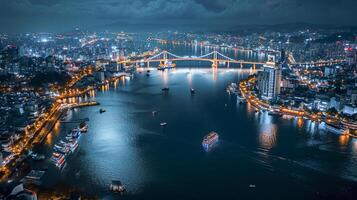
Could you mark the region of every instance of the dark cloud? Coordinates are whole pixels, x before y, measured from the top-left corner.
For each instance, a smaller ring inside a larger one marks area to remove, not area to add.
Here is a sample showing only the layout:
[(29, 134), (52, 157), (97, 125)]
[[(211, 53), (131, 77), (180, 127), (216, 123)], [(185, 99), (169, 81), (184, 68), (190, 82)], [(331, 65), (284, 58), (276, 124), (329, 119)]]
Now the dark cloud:
[(194, 0), (199, 4), (200, 4), (209, 11), (217, 12), (221, 12), (227, 9), (234, 4), (235, 1), (233, 0), (199, 0)]
[(54, 5), (58, 3), (60, 3), (60, 1), (56, 0), (29, 0), (30, 3), (34, 5), (45, 5), (49, 6)]
[(174, 24), (178, 26), (189, 24), (195, 27), (203, 25), (215, 27), (219, 25), (230, 26), (234, 26), (242, 24), (271, 24), (299, 22), (322, 24), (356, 25), (355, 12), (357, 9), (357, 0), (247, 0), (0, 0), (0, 31), (14, 30), (17, 31), (38, 30), (49, 31), (53, 30), (68, 29), (76, 26), (83, 27), (97, 26), (103, 24), (109, 24), (120, 22), (124, 24), (128, 23), (143, 24)]

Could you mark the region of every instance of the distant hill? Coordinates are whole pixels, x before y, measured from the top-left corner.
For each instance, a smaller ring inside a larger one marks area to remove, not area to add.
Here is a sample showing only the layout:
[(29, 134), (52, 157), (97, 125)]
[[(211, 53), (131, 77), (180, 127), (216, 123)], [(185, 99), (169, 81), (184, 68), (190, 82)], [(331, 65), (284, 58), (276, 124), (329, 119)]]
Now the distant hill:
[(251, 25), (238, 25), (233, 27), (219, 24), (202, 24), (198, 25), (193, 22), (183, 22), (171, 23), (163, 21), (162, 22), (142, 21), (136, 21), (138, 22), (130, 21), (119, 21), (117, 22), (108, 24), (104, 24), (90, 27), (89, 30), (102, 31), (102, 30), (121, 31), (146, 32), (154, 32), (171, 30), (174, 31), (206, 32), (217, 32), (234, 33), (243, 34), (260, 33), (268, 31), (273, 31), (286, 32), (302, 30), (310, 29), (311, 30), (336, 30), (353, 31), (357, 31), (357, 26), (347, 26), (327, 25), (323, 25), (303, 23), (287, 23), (283, 24), (263, 25), (259, 25), (255, 24)]
[(227, 29), (228, 32), (243, 33), (259, 33), (269, 31), (287, 32), (294, 31), (310, 29), (311, 30), (340, 30), (357, 31), (357, 26), (346, 26), (330, 25), (326, 25), (302, 23), (287, 23), (283, 24), (263, 25), (242, 25), (231, 27)]

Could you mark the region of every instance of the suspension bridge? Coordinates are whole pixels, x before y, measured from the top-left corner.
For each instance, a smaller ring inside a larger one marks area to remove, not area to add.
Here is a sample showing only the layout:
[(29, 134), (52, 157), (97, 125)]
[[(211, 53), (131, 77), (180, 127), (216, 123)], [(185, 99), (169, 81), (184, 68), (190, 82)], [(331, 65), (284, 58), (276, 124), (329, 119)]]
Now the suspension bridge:
[[(160, 64), (169, 62), (184, 61), (191, 61), (210, 62), (215, 69), (221, 65), (228, 67), (232, 64), (238, 64), (242, 68), (246, 66), (253, 67), (255, 70), (257, 66), (261, 66), (267, 63), (260, 61), (255, 61), (237, 60), (229, 57), (215, 50), (211, 52), (204, 55), (198, 56), (179, 56), (172, 53), (166, 50), (164, 50), (150, 57), (145, 57), (133, 59), (129, 58), (123, 60), (119, 60), (117, 64), (124, 64), (122, 65), (133, 64), (146, 63), (149, 68), (151, 63), (160, 63)], [(337, 64), (341, 63), (345, 60), (322, 60), (311, 62), (302, 62), (300, 63), (295, 61), (291, 55), (288, 59), (288, 64), (290, 65), (307, 67), (312, 66), (317, 66), (319, 67)]]
[(214, 51), (204, 55), (198, 56), (179, 56), (165, 50), (164, 50), (150, 57), (141, 59), (136, 59), (132, 60), (130, 59), (119, 61), (118, 60), (118, 64), (133, 64), (146, 63), (149, 68), (151, 62), (152, 63), (160, 63), (182, 61), (192, 61), (209, 62), (213, 65), (211, 66), (216, 68), (220, 65), (223, 64), (227, 66), (228, 68), (231, 63), (239, 64), (242, 68), (244, 65), (248, 65), (253, 66), (254, 70), (255, 69), (257, 65), (262, 65), (266, 64), (265, 62), (249, 61), (240, 60), (236, 60), (225, 55), (217, 51)]

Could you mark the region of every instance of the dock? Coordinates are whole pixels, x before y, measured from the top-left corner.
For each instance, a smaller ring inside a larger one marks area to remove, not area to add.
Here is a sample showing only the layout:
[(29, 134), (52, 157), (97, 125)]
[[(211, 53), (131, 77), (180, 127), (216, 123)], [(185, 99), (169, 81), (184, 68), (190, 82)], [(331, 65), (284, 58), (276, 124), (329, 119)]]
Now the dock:
[(71, 109), (76, 108), (91, 106), (95, 106), (100, 105), (100, 103), (95, 101), (89, 101), (91, 102), (86, 102), (71, 104), (70, 107)]

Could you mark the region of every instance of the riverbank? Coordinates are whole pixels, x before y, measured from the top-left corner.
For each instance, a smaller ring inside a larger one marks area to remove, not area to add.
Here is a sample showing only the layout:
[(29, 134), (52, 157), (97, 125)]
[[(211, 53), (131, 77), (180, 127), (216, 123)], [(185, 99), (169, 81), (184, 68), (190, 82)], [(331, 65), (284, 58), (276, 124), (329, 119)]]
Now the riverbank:
[(286, 115), (310, 120), (319, 123), (323, 123), (328, 124), (335, 123), (342, 124), (344, 129), (341, 134), (351, 136), (349, 137), (357, 138), (357, 131), (356, 127), (357, 127), (356, 123), (348, 123), (342, 120), (327, 115), (322, 113), (312, 113), (306, 110), (302, 109), (295, 109), (287, 107), (280, 105), (273, 105), (267, 101), (260, 99), (255, 95), (251, 89), (254, 84), (256, 84), (256, 77), (251, 77), (241, 81), (239, 85), (239, 89), (242, 96), (247, 99), (248, 102), (255, 107), (258, 111), (267, 111), (276, 115)]

